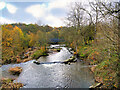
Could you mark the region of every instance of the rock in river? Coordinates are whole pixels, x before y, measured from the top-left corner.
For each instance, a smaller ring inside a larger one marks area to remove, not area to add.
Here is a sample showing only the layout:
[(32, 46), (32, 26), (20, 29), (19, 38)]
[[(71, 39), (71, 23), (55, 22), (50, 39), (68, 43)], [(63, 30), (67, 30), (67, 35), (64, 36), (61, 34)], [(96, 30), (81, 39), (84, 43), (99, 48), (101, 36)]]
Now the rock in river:
[(9, 72), (14, 75), (18, 75), (22, 72), (22, 68), (20, 67), (13, 67), (15, 68), (11, 68), (10, 67)]

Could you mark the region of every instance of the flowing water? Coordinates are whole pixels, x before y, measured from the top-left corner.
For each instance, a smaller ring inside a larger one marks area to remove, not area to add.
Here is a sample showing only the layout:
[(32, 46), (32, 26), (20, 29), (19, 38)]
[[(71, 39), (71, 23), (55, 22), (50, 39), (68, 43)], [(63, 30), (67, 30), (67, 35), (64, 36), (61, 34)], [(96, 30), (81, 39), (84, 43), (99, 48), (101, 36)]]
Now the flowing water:
[[(8, 77), (13, 78), (18, 76), (9, 75), (8, 69), (11, 67), (19, 66), (23, 68), (23, 70), (19, 76), (14, 82), (20, 82), (24, 84), (24, 87), (22, 88), (90, 88), (88, 87), (95, 83), (94, 81), (93, 74), (89, 71), (89, 67), (91, 66), (88, 66), (81, 64), (80, 60), (79, 60), (76, 62), (69, 65), (68, 64), (54, 63), (40, 64), (38, 65), (32, 62), (35, 60), (31, 60), (33, 61), (24, 62), (26, 63), (15, 64), (3, 65), (1, 68), (3, 78), (4, 77)], [(44, 62), (56, 62), (63, 61), (71, 57), (72, 55), (67, 49), (66, 47), (62, 47), (61, 51), (59, 52), (54, 53), (50, 53), (50, 55), (45, 57), (40, 57), (38, 60), (38, 61), (43, 63)]]

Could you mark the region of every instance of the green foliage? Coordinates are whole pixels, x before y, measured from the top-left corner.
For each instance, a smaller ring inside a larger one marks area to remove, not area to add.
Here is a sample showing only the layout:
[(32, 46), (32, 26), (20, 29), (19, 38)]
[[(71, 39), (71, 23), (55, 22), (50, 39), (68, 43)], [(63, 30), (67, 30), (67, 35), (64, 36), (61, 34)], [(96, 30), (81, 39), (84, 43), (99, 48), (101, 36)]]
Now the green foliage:
[[(107, 26), (102, 24), (102, 26), (101, 27), (101, 23), (99, 23), (97, 29), (96, 33), (95, 30), (94, 32), (95, 28), (94, 26), (84, 26), (79, 30), (76, 29), (72, 27), (66, 28), (60, 31), (60, 35), (63, 36), (66, 41), (67, 45), (75, 50), (75, 51), (78, 55), (79, 53), (80, 59), (82, 59), (87, 63), (93, 65), (97, 65), (97, 66), (94, 73), (95, 73), (95, 76), (101, 77), (103, 79), (103, 83), (105, 87), (110, 88), (117, 87), (119, 86), (118, 79), (120, 79), (119, 72), (120, 65), (118, 53), (118, 48), (117, 33), (116, 35), (117, 29), (112, 28), (115, 26), (111, 26), (111, 30), (108, 24), (108, 28)], [(110, 24), (113, 25), (113, 23)], [(103, 31), (101, 30), (102, 28), (103, 30)], [(107, 33), (107, 35), (104, 34)], [(116, 29), (116, 33), (115, 31)]]
[(33, 59), (37, 59), (42, 56), (47, 56), (48, 54), (47, 53), (47, 49), (46, 51), (44, 47), (41, 47), (41, 49), (36, 51), (35, 53), (34, 51), (34, 54), (32, 56)]
[(93, 26), (84, 26), (82, 30), (81, 28), (81, 35), (84, 36), (84, 41), (87, 45), (88, 41), (93, 40), (94, 40), (95, 34), (95, 26), (91, 25)]
[(43, 32), (49, 32), (53, 30), (53, 28), (47, 25), (43, 26), (40, 26), (36, 24), (29, 24), (27, 25), (23, 23), (15, 23), (10, 25), (14, 26), (12, 27), (16, 26), (22, 29), (23, 32), (26, 33), (32, 32), (32, 33), (36, 34), (39, 30)]

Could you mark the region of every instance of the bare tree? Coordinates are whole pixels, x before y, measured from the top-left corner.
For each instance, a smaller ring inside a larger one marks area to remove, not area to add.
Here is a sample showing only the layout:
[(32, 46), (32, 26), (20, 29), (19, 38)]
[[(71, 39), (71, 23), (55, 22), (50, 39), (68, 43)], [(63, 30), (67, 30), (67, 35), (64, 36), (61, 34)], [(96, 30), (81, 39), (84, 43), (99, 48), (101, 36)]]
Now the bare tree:
[[(114, 32), (116, 32), (116, 35), (119, 36), (119, 33), (120, 31), (119, 31), (120, 30), (120, 2), (109, 2), (109, 3), (99, 2), (98, 7), (99, 8), (99, 11), (103, 16), (108, 18), (108, 17), (111, 17), (112, 18), (112, 17), (116, 19), (116, 21), (118, 22), (118, 28), (117, 29), (114, 29)], [(107, 38), (115, 43), (117, 43), (118, 44), (119, 37), (118, 38), (116, 41), (115, 40), (111, 38), (112, 37), (106, 34), (105, 34)], [(110, 25), (109, 28), (110, 28)], [(118, 45), (119, 46), (119, 45)], [(120, 48), (120, 47), (119, 48)]]
[(73, 26), (75, 26), (77, 29), (80, 28), (81, 24), (82, 26), (83, 16), (84, 12), (79, 8), (82, 8), (82, 3), (78, 2), (75, 2), (73, 5), (75, 6), (71, 6), (70, 10), (68, 14), (67, 19), (68, 20), (70, 25)]
[(120, 2), (108, 2), (110, 3), (99, 2), (98, 8), (99, 7), (101, 13), (103, 13), (101, 14), (105, 16), (108, 15), (112, 16), (118, 19), (120, 19), (120, 16), (118, 14), (120, 11)]
[(99, 17), (98, 19), (99, 15), (98, 4), (97, 2), (93, 3), (95, 2), (89, 2), (90, 7), (91, 7), (93, 12), (95, 12), (95, 33), (97, 31), (97, 27), (98, 21)]

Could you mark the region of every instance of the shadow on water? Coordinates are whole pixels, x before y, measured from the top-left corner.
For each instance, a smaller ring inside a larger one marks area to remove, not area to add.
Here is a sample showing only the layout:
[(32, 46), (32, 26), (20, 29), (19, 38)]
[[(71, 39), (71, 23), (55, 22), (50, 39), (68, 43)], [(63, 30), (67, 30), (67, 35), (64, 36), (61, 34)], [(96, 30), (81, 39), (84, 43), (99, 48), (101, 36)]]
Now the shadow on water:
[[(37, 61), (45, 64), (36, 65), (38, 64), (33, 63), (34, 60), (24, 63), (13, 65), (5, 65), (0, 68), (2, 68), (2, 72), (5, 73), (4, 71), (5, 71), (10, 67), (18, 66), (22, 66), (23, 68), (23, 70), (19, 77), (13, 82), (20, 82), (24, 84), (25, 86), (22, 88), (87, 88), (93, 84), (94, 84), (94, 80), (93, 75), (89, 70), (89, 66), (86, 66), (82, 64), (79, 61), (75, 63), (73, 63), (69, 65), (68, 64), (52, 63), (53, 62), (61, 62), (71, 57), (73, 55), (64, 47), (62, 47), (61, 51), (57, 53), (50, 54), (49, 56), (44, 57), (40, 57)], [(9, 74), (8, 75), (9, 77)]]

